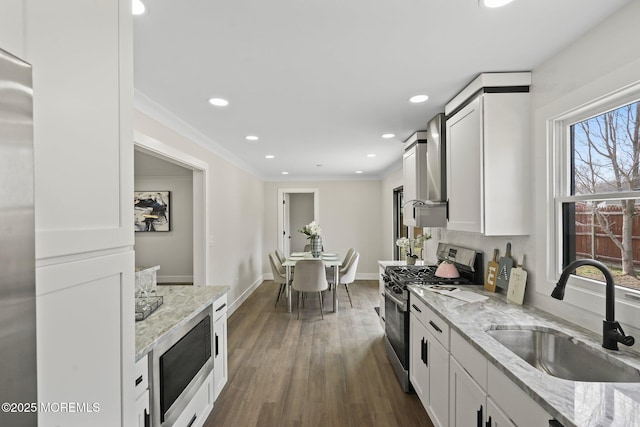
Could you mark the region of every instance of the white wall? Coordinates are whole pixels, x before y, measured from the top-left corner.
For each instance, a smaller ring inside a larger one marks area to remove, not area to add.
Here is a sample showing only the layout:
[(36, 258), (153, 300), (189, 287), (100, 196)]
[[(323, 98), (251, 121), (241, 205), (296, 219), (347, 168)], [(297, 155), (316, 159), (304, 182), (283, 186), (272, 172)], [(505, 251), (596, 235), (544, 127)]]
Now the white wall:
[(209, 165), (208, 188), (209, 196), (208, 223), (209, 235), (207, 239), (209, 246), (209, 270), (208, 285), (225, 285), (231, 287), (228, 296), (232, 312), (262, 280), (264, 258), (262, 241), (264, 224), (263, 211), (264, 184), (258, 178), (223, 159), (209, 150), (135, 109), (134, 114), (134, 129), (147, 136), (168, 145), (190, 156), (200, 159)]
[(358, 269), (358, 278), (377, 279), (377, 262), (382, 256), (382, 241), (384, 232), (380, 202), (381, 198), (381, 181), (317, 181), (312, 182), (265, 182), (263, 213), (265, 220), (263, 255), (263, 273), (270, 272), (266, 256), (277, 247), (277, 230), (278, 188), (319, 188), (319, 224), (322, 229), (323, 248), (329, 252), (338, 252), (342, 257), (351, 246), (361, 253)]
[[(530, 244), (534, 265), (529, 267), (532, 271), (534, 279), (528, 282), (527, 301), (543, 309), (600, 333), (604, 312), (604, 300), (590, 312), (574, 306), (572, 297), (568, 294), (562, 302), (548, 297), (554, 278), (547, 272), (549, 248), (552, 244), (548, 238), (551, 224), (547, 219), (549, 210), (548, 197), (547, 159), (549, 155), (547, 139), (547, 121), (552, 118), (640, 80), (640, 52), (634, 44), (640, 37), (640, 27), (637, 23), (640, 16), (640, 2), (633, 1), (552, 58), (533, 70), (532, 100), (533, 124), (533, 133), (531, 157), (534, 162), (534, 177), (531, 188), (533, 200), (535, 222), (534, 227), (535, 233)], [(624, 326), (626, 332), (637, 337), (640, 331)]]
[(134, 191), (170, 191), (170, 218), (171, 230), (167, 232), (135, 232), (135, 252), (136, 266), (149, 266), (160, 265), (160, 269), (157, 273), (158, 282), (164, 283), (173, 282), (184, 283), (193, 281), (193, 182), (192, 171), (136, 150), (134, 158)]

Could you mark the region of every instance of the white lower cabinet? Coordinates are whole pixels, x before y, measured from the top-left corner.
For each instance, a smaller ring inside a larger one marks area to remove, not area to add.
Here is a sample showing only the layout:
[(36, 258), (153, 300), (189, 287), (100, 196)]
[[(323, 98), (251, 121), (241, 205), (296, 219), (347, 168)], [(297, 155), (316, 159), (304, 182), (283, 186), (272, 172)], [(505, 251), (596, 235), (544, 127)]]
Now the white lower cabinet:
[[(486, 427), (517, 427), (501, 409), (494, 402), (491, 397), (487, 397), (487, 417)], [(549, 424), (540, 424), (540, 426), (545, 426)]]
[(410, 315), (410, 363), (409, 370), (411, 383), (434, 425), (438, 427), (449, 426), (449, 399), (448, 382), (449, 362), (448, 339), (449, 326), (445, 322), (419, 301), (412, 301)]
[(216, 400), (226, 383), (228, 378), (227, 347), (227, 294), (214, 302), (213, 308), (214, 312), (213, 337), (214, 374), (214, 398)]
[(449, 415), (450, 423), (449, 425), (453, 427), (468, 427), (472, 426), (483, 427), (486, 409), (486, 393), (473, 379), (457, 361), (453, 356), (451, 356), (450, 365), (450, 381), (449, 385), (450, 393), (450, 411)]
[(436, 427), (536, 427), (547, 426), (553, 418), (548, 413), (502, 372), (487, 360), (485, 356), (421, 301), (411, 297), (410, 328), (410, 354), (409, 367), (410, 381), (433, 423)]
[(213, 372), (208, 375), (206, 380), (201, 386), (198, 391), (172, 426), (173, 427), (202, 427), (213, 407), (214, 403), (214, 377)]
[(513, 425), (520, 427), (528, 427), (547, 426), (552, 417), (520, 388), (503, 373), (490, 363), (488, 369), (488, 393), (497, 406), (502, 409), (508, 418), (512, 421)]
[(383, 330), (385, 327), (385, 283), (383, 279), (383, 276), (385, 272), (385, 267), (379, 264), (379, 295), (380, 293), (379, 302), (379, 317)]
[(150, 427), (150, 410), (149, 391), (150, 390), (146, 389), (143, 394), (137, 397), (135, 405), (136, 417), (136, 427)]
[(136, 418), (136, 427), (151, 427), (150, 412), (150, 398), (148, 377), (149, 369), (149, 364), (148, 355), (145, 355), (135, 363), (135, 390), (136, 400), (135, 404)]

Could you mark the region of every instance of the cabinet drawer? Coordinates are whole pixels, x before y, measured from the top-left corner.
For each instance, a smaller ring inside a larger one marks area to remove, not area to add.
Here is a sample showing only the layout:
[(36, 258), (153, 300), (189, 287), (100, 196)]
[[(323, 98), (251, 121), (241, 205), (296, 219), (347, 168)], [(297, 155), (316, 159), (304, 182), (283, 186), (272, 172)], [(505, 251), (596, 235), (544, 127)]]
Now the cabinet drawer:
[(413, 295), (410, 295), (410, 310), (415, 314), (418, 319), (442, 345), (447, 350), (449, 350), (449, 339), (450, 329), (448, 323), (440, 317), (424, 303)]
[(496, 403), (515, 425), (522, 427), (546, 426), (553, 417), (550, 415), (504, 374), (497, 369), (493, 364), (489, 364), (488, 369), (488, 394), (492, 399)]
[(148, 355), (145, 355), (139, 360), (135, 364), (135, 394), (136, 398), (142, 395), (148, 388)]
[(226, 316), (228, 307), (227, 300), (227, 295), (225, 292), (225, 294), (213, 302), (213, 317), (214, 321), (218, 319), (224, 315), (225, 316)]
[(173, 425), (173, 427), (202, 427), (213, 407), (214, 397), (214, 387), (213, 372), (211, 372), (205, 381), (184, 410), (180, 415)]
[(451, 354), (459, 363), (485, 391), (487, 388), (487, 361), (485, 357), (459, 334), (455, 331), (451, 331)]

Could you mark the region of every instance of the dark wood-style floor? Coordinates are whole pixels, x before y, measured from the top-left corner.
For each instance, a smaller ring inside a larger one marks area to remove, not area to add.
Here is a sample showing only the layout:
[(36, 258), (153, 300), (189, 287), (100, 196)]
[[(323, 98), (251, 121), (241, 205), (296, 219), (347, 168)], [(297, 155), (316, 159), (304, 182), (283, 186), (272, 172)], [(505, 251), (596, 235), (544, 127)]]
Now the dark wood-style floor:
[(295, 312), (286, 313), (286, 300), (282, 301), (274, 308), (278, 285), (267, 280), (228, 318), (228, 346), (229, 376), (228, 381), (204, 427), (295, 426), (341, 427), (346, 426), (433, 426), (416, 395), (403, 392), (386, 355), (383, 343), (383, 331), (374, 308), (379, 302), (377, 281), (358, 281), (350, 286), (354, 307), (351, 308), (343, 285), (339, 290), (339, 314), (331, 313), (331, 296), (328, 292), (325, 298), (325, 318), (321, 321), (318, 297), (309, 294), (298, 321)]

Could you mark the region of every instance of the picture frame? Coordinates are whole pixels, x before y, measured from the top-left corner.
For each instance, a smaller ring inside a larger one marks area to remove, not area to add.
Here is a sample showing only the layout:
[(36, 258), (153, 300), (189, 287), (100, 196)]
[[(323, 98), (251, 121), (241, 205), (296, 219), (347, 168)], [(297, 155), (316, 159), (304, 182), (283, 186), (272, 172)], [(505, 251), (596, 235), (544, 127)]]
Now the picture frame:
[(134, 222), (135, 232), (166, 232), (171, 231), (170, 210), (170, 202), (171, 196), (170, 191), (134, 191)]

